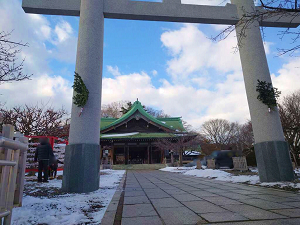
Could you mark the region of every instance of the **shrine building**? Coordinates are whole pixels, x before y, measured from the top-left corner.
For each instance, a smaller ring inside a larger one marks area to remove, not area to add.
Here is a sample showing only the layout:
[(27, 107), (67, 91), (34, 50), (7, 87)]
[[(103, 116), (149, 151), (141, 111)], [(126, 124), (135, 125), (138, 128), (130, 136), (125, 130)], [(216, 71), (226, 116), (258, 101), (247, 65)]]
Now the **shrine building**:
[(154, 146), (154, 143), (162, 139), (175, 142), (184, 135), (189, 135), (183, 126), (181, 118), (182, 117), (159, 118), (154, 117), (147, 112), (139, 101), (135, 101), (130, 110), (120, 118), (101, 118), (101, 133), (100, 137), (101, 153), (102, 159), (104, 154), (108, 155), (108, 157), (110, 164), (152, 164), (163, 163), (164, 158), (169, 155), (169, 149), (161, 150)]

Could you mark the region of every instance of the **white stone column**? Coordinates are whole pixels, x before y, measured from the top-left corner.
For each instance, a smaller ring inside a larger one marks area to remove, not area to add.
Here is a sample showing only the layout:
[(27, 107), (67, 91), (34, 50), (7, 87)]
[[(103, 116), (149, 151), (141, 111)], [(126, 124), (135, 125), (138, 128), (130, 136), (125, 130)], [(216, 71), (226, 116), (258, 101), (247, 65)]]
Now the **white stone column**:
[(76, 63), (76, 71), (82, 78), (89, 91), (89, 99), (80, 117), (79, 118), (80, 108), (73, 104), (72, 107), (72, 114), (70, 131), (69, 142), (71, 144), (85, 143), (94, 144), (99, 144), (100, 134), (100, 120), (101, 100), (102, 80), (103, 58), (104, 27), (103, 4), (103, 0), (82, 0), (81, 2), (79, 30)]
[(103, 56), (104, 27), (103, 0), (81, 0), (79, 31), (76, 64), (76, 71), (82, 78), (89, 91), (89, 98), (87, 102), (80, 117), (80, 108), (73, 104), (72, 109), (70, 129), (69, 140), (70, 145), (67, 146), (66, 151), (64, 171), (63, 186), (64, 191), (73, 192), (86, 192), (93, 191), (99, 188), (100, 146), (99, 148), (100, 136), (100, 122), (101, 100), (102, 78)]
[[(246, 90), (250, 112), (254, 135), (256, 156), (261, 180), (265, 181), (286, 180), (290, 180), (290, 178), (285, 178), (284, 173), (290, 173), (290, 161), (288, 147), (286, 150), (286, 145), (282, 127), (279, 115), (277, 108), (269, 113), (267, 106), (257, 99), (258, 93), (256, 89), (259, 80), (272, 83), (260, 30), (259, 21), (255, 21), (244, 29), (243, 30), (243, 25), (236, 27), (237, 38), (239, 42), (239, 49)], [(241, 19), (244, 14), (253, 12), (255, 8), (253, 0), (231, 0), (231, 2), (237, 6), (238, 14)], [(285, 158), (286, 161), (280, 163), (279, 154), (281, 158)], [(268, 158), (268, 153), (275, 157), (274, 159)], [(275, 176), (277, 172), (281, 178)], [(280, 170), (284, 167), (284, 172)], [(272, 165), (277, 168), (271, 168)]]
[[(261, 35), (260, 29), (258, 21), (254, 21), (245, 31), (245, 37), (242, 33), (242, 26), (236, 28), (237, 34), (237, 38), (241, 40), (241, 45), (239, 49), (243, 72), (247, 95), (250, 111), (252, 124), (254, 132), (255, 142), (258, 143), (268, 141), (285, 141), (278, 111), (268, 112), (268, 107), (257, 99), (258, 92), (256, 92), (257, 80), (272, 82), (271, 79), (269, 69)], [(231, 0), (233, 4), (236, 4), (238, 9), (238, 13), (240, 17), (246, 12), (253, 12), (254, 6), (253, 0)]]

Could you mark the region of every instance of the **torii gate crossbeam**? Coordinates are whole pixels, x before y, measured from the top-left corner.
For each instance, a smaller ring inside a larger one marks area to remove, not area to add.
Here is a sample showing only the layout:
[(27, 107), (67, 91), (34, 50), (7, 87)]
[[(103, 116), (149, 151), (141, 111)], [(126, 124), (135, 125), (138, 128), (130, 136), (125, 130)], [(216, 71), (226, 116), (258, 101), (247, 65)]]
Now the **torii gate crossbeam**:
[[(239, 20), (239, 18), (236, 5), (232, 4), (228, 4), (224, 6), (194, 5), (188, 4), (181, 4), (181, 0), (165, 0), (162, 2), (142, 2), (126, 0), (103, 0), (103, 10), (104, 18), (138, 20), (157, 21), (174, 22), (193, 23), (214, 24), (235, 25)], [(80, 6), (81, 0), (38, 0), (23, 0), (22, 7), (26, 13), (73, 16), (80, 16)], [(300, 23), (300, 18), (295, 18), (291, 21), (289, 17), (274, 16), (274, 17), (267, 18), (260, 22), (260, 26), (269, 27), (279, 27), (296, 28)], [(262, 7), (256, 7), (256, 10), (263, 11)]]
[[(221, 6), (187, 5), (181, 4), (181, 0), (163, 0), (163, 3), (151, 2), (143, 2), (124, 0), (23, 0), (23, 9), (28, 13), (59, 15), (80, 16), (79, 32), (76, 63), (76, 72), (80, 74), (90, 92), (90, 96), (82, 116), (78, 116), (80, 110), (76, 105), (72, 104), (72, 113), (69, 142), (66, 150), (63, 183), (63, 190), (70, 192), (89, 192), (99, 189), (99, 178), (100, 152), (99, 148), (100, 130), (101, 95), (102, 85), (103, 49), (104, 18), (159, 21), (178, 22), (235, 25), (244, 14), (264, 9), (254, 6), (253, 0), (231, 0), (232, 4)], [(240, 48), (240, 55), (254, 134), (255, 142), (255, 149), (260, 179), (266, 182), (289, 181), (294, 178), (288, 144), (285, 141), (278, 111), (269, 113), (266, 106), (257, 100), (256, 84), (258, 79), (271, 83), (271, 79), (259, 26), (296, 28), (300, 23), (300, 18), (294, 15), (290, 16), (268, 18), (261, 21), (255, 21), (242, 33), (241, 27), (236, 26), (237, 38), (243, 36)]]

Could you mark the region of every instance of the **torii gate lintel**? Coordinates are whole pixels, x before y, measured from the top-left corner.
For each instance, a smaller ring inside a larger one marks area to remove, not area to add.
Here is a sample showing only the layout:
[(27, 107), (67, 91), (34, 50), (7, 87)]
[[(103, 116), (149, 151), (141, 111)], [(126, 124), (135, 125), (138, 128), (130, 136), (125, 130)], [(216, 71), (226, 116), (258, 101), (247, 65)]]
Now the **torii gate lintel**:
[[(103, 10), (104, 18), (117, 19), (139, 20), (172, 22), (193, 23), (235, 25), (239, 20), (239, 18), (236, 5), (228, 3), (224, 6), (194, 5), (190, 4), (181, 4), (181, 0), (163, 0), (163, 2), (151, 2), (124, 0), (103, 0)], [(80, 16), (80, 6), (81, 0), (38, 0), (23, 0), (22, 7), (26, 13), (72, 16)], [(260, 21), (260, 26), (269, 27), (277, 27), (294, 28), (300, 26), (300, 18), (294, 18), (291, 12), (291, 16), (277, 16), (265, 18), (264, 20)], [(262, 7), (256, 7), (256, 10), (263, 11)]]

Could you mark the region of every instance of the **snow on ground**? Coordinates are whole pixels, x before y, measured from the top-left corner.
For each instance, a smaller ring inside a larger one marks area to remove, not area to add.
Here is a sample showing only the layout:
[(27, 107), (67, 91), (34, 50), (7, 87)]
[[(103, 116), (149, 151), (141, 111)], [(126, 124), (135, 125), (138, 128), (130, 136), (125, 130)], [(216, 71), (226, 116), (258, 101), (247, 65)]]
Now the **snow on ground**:
[[(181, 174), (205, 178), (213, 179), (221, 181), (224, 181), (236, 183), (245, 183), (271, 187), (276, 187), (284, 189), (285, 188), (299, 189), (300, 191), (300, 186), (299, 179), (295, 180), (298, 182), (283, 182), (265, 183), (261, 183), (259, 180), (259, 176), (257, 175), (237, 175), (227, 172), (223, 170), (203, 169), (202, 170), (196, 169), (196, 167), (167, 167), (159, 170), (163, 171), (181, 173)], [(253, 168), (252, 167), (251, 172), (258, 172), (257, 169)], [(295, 173), (299, 173), (300, 171), (295, 171)]]
[[(62, 180), (56, 179), (52, 180), (48, 183), (37, 183), (36, 181), (36, 177), (33, 177), (35, 180), (34, 182), (31, 177), (26, 177), (27, 180), (24, 189), (23, 206), (18, 208), (13, 208), (12, 225), (42, 224), (57, 225), (92, 224), (100, 224), (103, 216), (117, 188), (119, 183), (125, 172), (124, 170), (102, 170), (100, 177), (100, 190), (86, 194), (74, 194), (62, 193), (60, 189), (61, 188)], [(62, 172), (58, 171), (58, 175), (62, 175)]]

